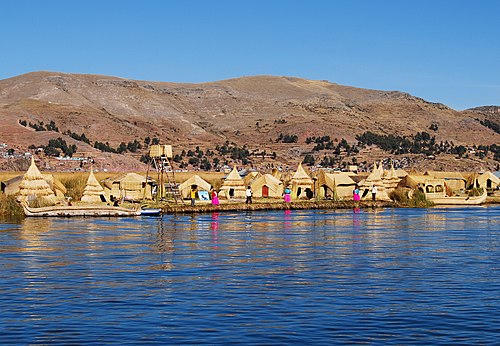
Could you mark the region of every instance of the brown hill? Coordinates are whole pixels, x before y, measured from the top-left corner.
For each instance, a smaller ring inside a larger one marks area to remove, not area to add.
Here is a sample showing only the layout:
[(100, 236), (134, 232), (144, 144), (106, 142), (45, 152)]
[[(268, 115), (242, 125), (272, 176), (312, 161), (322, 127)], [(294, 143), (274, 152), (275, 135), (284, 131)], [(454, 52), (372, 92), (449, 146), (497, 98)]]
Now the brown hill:
[[(109, 162), (109, 169), (142, 169), (136, 155), (103, 154), (91, 146), (51, 131), (36, 132), (19, 124), (19, 120), (36, 123), (54, 121), (61, 132), (69, 130), (74, 133), (83, 133), (92, 141), (106, 142), (116, 148), (120, 143), (156, 137), (163, 143), (172, 143), (176, 149), (200, 147), (213, 149), (215, 145), (228, 141), (254, 148), (277, 152), (279, 161), (299, 161), (301, 156), (312, 148), (304, 143), (305, 137), (329, 135), (333, 138), (345, 138), (350, 142), (355, 142), (355, 136), (367, 131), (383, 134), (409, 135), (428, 130), (433, 123), (439, 128), (433, 133), (438, 141), (452, 141), (457, 145), (488, 145), (500, 143), (500, 135), (475, 120), (487, 117), (485, 113), (472, 110), (459, 112), (440, 104), (429, 102), (402, 92), (370, 90), (344, 86), (324, 81), (314, 81), (297, 78), (264, 76), (246, 77), (209, 83), (191, 84), (139, 81), (107, 76), (70, 74), (51, 72), (35, 72), (0, 81), (0, 115), (3, 119), (0, 134), (0, 141), (20, 151), (26, 150), (30, 145), (45, 145), (50, 138), (63, 137), (67, 142), (78, 146), (78, 151), (101, 157)], [(299, 143), (292, 145), (275, 144), (279, 133), (298, 135)]]

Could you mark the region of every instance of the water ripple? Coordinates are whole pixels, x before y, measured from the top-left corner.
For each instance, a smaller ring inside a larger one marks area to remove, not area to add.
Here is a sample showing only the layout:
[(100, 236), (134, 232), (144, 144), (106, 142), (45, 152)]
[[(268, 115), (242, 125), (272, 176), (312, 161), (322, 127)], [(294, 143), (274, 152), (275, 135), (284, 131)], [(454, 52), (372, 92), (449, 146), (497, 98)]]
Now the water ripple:
[(159, 218), (107, 219), (26, 219), (17, 224), (9, 221), (0, 222), (0, 326), (1, 344), (214, 344), (229, 343), (252, 344), (319, 344), (352, 343), (387, 344), (495, 344), (500, 336), (497, 325), (500, 310), (499, 247), (500, 207), (463, 208), (281, 211), (192, 215), (170, 215)]

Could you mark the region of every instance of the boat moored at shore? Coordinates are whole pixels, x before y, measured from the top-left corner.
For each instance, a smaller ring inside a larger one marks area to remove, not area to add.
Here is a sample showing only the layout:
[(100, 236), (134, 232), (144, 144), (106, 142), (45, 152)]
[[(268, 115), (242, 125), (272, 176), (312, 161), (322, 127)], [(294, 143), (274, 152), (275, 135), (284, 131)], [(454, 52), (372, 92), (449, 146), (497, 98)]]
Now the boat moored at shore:
[(32, 208), (23, 203), (22, 205), (25, 216), (30, 217), (71, 217), (75, 216), (94, 217), (99, 217), (103, 216), (112, 217), (137, 216), (141, 215), (141, 209), (130, 209), (121, 207), (109, 206), (105, 205), (101, 206), (80, 205), (76, 206), (53, 206)]

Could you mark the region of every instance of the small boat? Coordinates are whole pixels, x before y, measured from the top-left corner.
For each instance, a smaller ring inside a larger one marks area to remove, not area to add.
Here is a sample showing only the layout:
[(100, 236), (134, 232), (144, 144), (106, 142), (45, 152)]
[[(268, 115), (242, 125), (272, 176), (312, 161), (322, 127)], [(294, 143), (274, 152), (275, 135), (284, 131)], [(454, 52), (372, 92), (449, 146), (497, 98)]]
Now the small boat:
[(438, 179), (433, 179), (431, 180), (426, 180), (422, 187), (422, 189), (427, 199), (428, 200), (434, 203), (434, 205), (479, 205), (485, 202), (487, 197), (487, 192), (485, 188), (480, 196), (447, 196), (446, 191), (444, 180)]
[(121, 217), (128, 216), (141, 216), (141, 209), (131, 209), (120, 207), (104, 205), (100, 206), (91, 205), (87, 206), (80, 205), (76, 206), (59, 206), (39, 207), (35, 208), (29, 207), (24, 203), (22, 203), (23, 209), (26, 216), (31, 217), (61, 217), (84, 216), (94, 217), (111, 216)]
[(161, 214), (162, 210), (159, 208), (143, 208), (145, 209), (141, 209), (141, 216), (158, 216)]

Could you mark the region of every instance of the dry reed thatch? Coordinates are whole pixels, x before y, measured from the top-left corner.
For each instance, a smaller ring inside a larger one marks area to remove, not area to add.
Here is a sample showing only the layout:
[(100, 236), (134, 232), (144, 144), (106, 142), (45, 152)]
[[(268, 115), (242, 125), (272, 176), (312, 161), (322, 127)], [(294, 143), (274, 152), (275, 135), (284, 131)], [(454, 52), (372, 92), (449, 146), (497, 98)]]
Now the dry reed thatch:
[(236, 167), (235, 165), (233, 169), (224, 181), (220, 189), (219, 197), (226, 198), (230, 198), (232, 197), (237, 198), (245, 198), (245, 193), (246, 187), (244, 181), (239, 174)]
[(91, 169), (86, 185), (84, 189), (83, 194), (81, 201), (85, 203), (102, 203), (101, 195), (104, 195), (104, 190), (100, 184), (97, 180), (93, 173), (93, 170)]
[(31, 165), (24, 175), (20, 185), (20, 189), (18, 199), (19, 202), (23, 202), (34, 203), (45, 206), (54, 205), (56, 202), (56, 197), (49, 185), (36, 166), (34, 159), (32, 156)]

